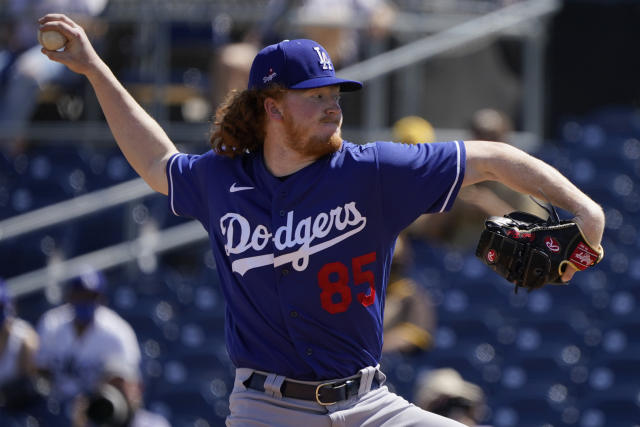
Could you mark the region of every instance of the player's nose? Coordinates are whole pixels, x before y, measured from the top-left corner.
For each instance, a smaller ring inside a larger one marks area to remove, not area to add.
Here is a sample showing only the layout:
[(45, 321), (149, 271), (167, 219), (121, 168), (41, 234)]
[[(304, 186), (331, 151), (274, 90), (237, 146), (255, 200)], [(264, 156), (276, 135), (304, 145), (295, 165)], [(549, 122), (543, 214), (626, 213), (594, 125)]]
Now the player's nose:
[(342, 113), (341, 112), (341, 108), (339, 103), (339, 99), (330, 99), (325, 109), (325, 113), (333, 115)]

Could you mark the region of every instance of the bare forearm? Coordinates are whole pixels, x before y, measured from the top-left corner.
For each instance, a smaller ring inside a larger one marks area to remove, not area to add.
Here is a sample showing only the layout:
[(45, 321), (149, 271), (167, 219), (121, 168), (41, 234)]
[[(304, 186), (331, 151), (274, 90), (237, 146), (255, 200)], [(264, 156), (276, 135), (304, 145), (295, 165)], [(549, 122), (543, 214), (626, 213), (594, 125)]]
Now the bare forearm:
[(112, 133), (120, 148), (130, 164), (143, 179), (156, 191), (167, 194), (168, 188), (164, 167), (169, 157), (177, 151), (174, 145), (160, 126), (135, 100), (120, 83), (105, 64), (101, 63), (95, 70), (96, 71), (86, 75), (93, 87)]
[(547, 200), (551, 203), (574, 214), (577, 221), (581, 226), (588, 240), (594, 245), (599, 245), (601, 240), (604, 226), (604, 216), (601, 207), (573, 184), (556, 169), (540, 160), (535, 158), (520, 150), (505, 144), (480, 141), (471, 141), (466, 143), (468, 155), (468, 173), (465, 177), (464, 185), (486, 180), (498, 181), (519, 192), (532, 195), (541, 200)]

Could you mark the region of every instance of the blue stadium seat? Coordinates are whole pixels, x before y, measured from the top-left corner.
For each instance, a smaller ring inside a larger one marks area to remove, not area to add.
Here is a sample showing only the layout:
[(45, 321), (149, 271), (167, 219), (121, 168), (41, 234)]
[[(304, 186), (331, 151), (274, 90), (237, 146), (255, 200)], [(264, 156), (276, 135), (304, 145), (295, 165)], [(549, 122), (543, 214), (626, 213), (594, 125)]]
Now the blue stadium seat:
[(603, 327), (601, 344), (594, 353), (594, 358), (613, 359), (619, 358), (623, 359), (628, 358), (632, 355), (640, 354), (640, 319), (629, 320), (611, 319)]
[(613, 395), (609, 393), (604, 393), (592, 397), (581, 402), (581, 414), (580, 425), (592, 427), (619, 426), (636, 426), (640, 417), (640, 403), (637, 396), (617, 393)]
[(219, 425), (221, 420), (216, 414), (214, 407), (214, 403), (207, 401), (203, 395), (200, 383), (191, 383), (187, 382), (180, 385), (172, 384), (164, 386), (159, 385), (148, 391), (146, 400), (149, 407), (152, 409), (160, 407), (174, 427), (185, 426), (193, 426), (195, 421), (200, 418), (214, 425)]
[(231, 379), (231, 386), (235, 375), (235, 369), (227, 354), (224, 342), (219, 339), (216, 343), (211, 342), (209, 346), (204, 348), (181, 348), (175, 349), (171, 355), (185, 364), (189, 378), (195, 380), (199, 379), (205, 381), (211, 378), (220, 378)]
[(520, 360), (540, 358), (554, 360), (560, 365), (569, 367), (578, 363), (585, 355), (583, 339), (582, 334), (575, 331), (572, 326), (565, 323), (535, 321), (533, 322), (522, 322), (516, 326), (515, 337), (512, 343), (503, 347), (505, 357), (509, 360)]
[(581, 388), (573, 382), (569, 371), (564, 369), (560, 364), (553, 359), (540, 357), (536, 358), (511, 359), (507, 357), (503, 366), (500, 383), (504, 391), (513, 397), (518, 396), (546, 396), (551, 404), (556, 406), (566, 404), (572, 394), (578, 396), (581, 392)]
[(564, 425), (561, 421), (560, 409), (554, 409), (544, 396), (540, 396), (532, 395), (528, 397), (518, 396), (511, 396), (511, 392), (507, 392), (489, 401), (490, 405), (494, 408), (493, 415), (491, 422), (496, 427), (539, 427), (545, 425)]
[(14, 300), (14, 305), (16, 310), (16, 314), (21, 318), (31, 323), (35, 327), (43, 313), (52, 307), (52, 306), (47, 300), (44, 294), (39, 292), (26, 295)]
[(0, 246), (0, 258), (2, 261), (0, 264), (0, 277), (9, 278), (37, 269), (44, 267), (49, 256), (43, 252), (43, 240), (47, 237), (40, 234), (31, 233), (23, 236), (18, 236), (3, 242)]

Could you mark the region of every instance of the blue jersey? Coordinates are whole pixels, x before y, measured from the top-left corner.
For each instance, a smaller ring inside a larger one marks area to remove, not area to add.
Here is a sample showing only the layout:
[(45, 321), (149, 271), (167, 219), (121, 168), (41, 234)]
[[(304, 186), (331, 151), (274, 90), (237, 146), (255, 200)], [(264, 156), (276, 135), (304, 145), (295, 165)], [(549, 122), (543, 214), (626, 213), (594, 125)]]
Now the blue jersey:
[(236, 366), (256, 369), (303, 380), (322, 380), (350, 376), (363, 367), (377, 365), (381, 355), (384, 299), (393, 250), (398, 233), (422, 213), (450, 210), (463, 179), (465, 164), (465, 147), (461, 142), (410, 145), (382, 142), (359, 145), (345, 141), (337, 152), (322, 158), (283, 180), (268, 173), (261, 152), (232, 159), (209, 152), (202, 155), (175, 154), (167, 165), (170, 209), (174, 214), (198, 219), (207, 230), (226, 302), (226, 341), (229, 355)]

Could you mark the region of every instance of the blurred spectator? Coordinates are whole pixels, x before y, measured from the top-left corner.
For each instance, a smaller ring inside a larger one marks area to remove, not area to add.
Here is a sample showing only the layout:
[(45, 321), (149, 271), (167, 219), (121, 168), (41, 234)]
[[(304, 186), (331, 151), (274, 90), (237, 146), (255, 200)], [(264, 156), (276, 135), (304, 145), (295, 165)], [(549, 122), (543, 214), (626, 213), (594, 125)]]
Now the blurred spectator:
[(69, 71), (64, 65), (50, 60), (40, 52), (41, 48), (37, 40), (37, 19), (47, 13), (65, 13), (77, 20), (94, 40), (102, 35), (105, 31), (104, 27), (94, 18), (101, 14), (107, 5), (108, 0), (8, 0), (8, 9), (7, 14), (13, 17), (12, 27), (7, 33), (6, 46), (0, 46), (0, 110), (0, 146), (11, 153), (22, 150), (25, 142), (24, 131), (35, 109), (40, 89), (51, 82), (59, 82), (65, 84), (81, 81), (78, 75)]
[(383, 328), (384, 334), (383, 353), (398, 352), (410, 354), (427, 350), (433, 345), (432, 335), (436, 327), (436, 313), (428, 293), (407, 274), (413, 262), (413, 254), (410, 243), (404, 234), (400, 234), (396, 242), (391, 268), (386, 297)]
[[(248, 31), (243, 40), (223, 45), (217, 49), (212, 59), (211, 70), (213, 75), (212, 98), (214, 105), (219, 105), (230, 90), (242, 90), (246, 87), (252, 62), (259, 49), (266, 45), (279, 42), (283, 39), (306, 38), (314, 40), (325, 47), (335, 67), (339, 68), (360, 59), (360, 43), (385, 38), (395, 17), (394, 9), (384, 0), (270, 0), (266, 15), (260, 24)], [(359, 21), (365, 22), (364, 29), (353, 28)], [(300, 25), (295, 28), (291, 26), (292, 21)]]
[[(381, 0), (270, 0), (267, 10), (267, 14), (259, 27), (248, 33), (247, 40), (261, 46), (278, 42), (285, 38), (310, 38), (325, 47), (335, 67), (339, 68), (360, 59), (363, 43), (370, 44), (386, 36), (395, 18), (395, 10), (389, 1)], [(298, 24), (298, 28), (292, 28), (292, 23)]]
[(396, 121), (392, 127), (393, 141), (411, 144), (435, 142), (435, 132), (432, 125), (428, 121), (421, 117), (415, 116), (406, 116)]
[[(507, 114), (501, 111), (488, 108), (478, 110), (473, 115), (470, 124), (471, 140), (481, 140), (498, 141), (509, 144), (510, 134), (513, 130), (513, 125), (511, 120)], [(519, 210), (529, 212), (544, 218), (548, 217), (548, 213), (543, 209), (528, 196), (515, 191), (498, 182), (485, 181), (474, 185), (475, 188), (489, 190), (509, 205), (511, 210)], [(502, 215), (509, 212), (502, 212), (498, 211), (497, 215)]]
[(480, 387), (464, 380), (457, 371), (451, 368), (443, 368), (430, 371), (417, 380), (415, 395), (416, 405), (426, 410), (452, 419), (469, 426), (476, 426), (483, 420), (485, 408), (483, 391)]
[(67, 402), (80, 393), (89, 393), (94, 390), (99, 382), (107, 361), (116, 360), (125, 367), (132, 369), (138, 369), (140, 361), (140, 351), (135, 333), (129, 324), (112, 310), (103, 305), (106, 282), (104, 276), (99, 272), (87, 268), (84, 273), (69, 283), (67, 293), (67, 303), (51, 309), (44, 313), (39, 322), (38, 327), (41, 343), (36, 359), (37, 366), (44, 376), (51, 380), (51, 392), (49, 397), (60, 402)]
[(476, 140), (499, 141), (504, 142), (508, 141), (509, 135), (513, 130), (512, 122), (506, 113), (493, 109), (486, 108), (478, 110), (474, 113), (471, 119), (470, 126), (471, 139)]
[[(393, 10), (389, 3), (382, 0), (304, 0), (297, 11), (297, 16), (303, 36), (316, 41), (325, 47), (335, 67), (340, 68), (356, 61), (360, 58), (363, 43), (374, 43), (387, 35), (390, 26), (395, 18)], [(364, 29), (359, 30), (357, 27), (360, 22), (364, 23)]]
[(74, 403), (73, 418), (73, 427), (107, 426), (112, 427), (170, 427), (169, 423), (163, 416), (150, 412), (143, 408), (143, 387), (138, 369), (130, 365), (122, 364), (118, 359), (106, 362), (100, 383), (90, 395), (79, 396)]
[(215, 105), (219, 105), (227, 94), (232, 90), (243, 90), (246, 86), (249, 76), (249, 72), (253, 59), (258, 52), (257, 44), (245, 42), (232, 43), (221, 46), (216, 52), (212, 59), (212, 70), (214, 78), (212, 78), (212, 99)]
[[(385, 308), (383, 324), (384, 334), (383, 353), (398, 352), (410, 354), (427, 350), (433, 345), (433, 333), (436, 327), (436, 313), (429, 294), (408, 275), (413, 263), (413, 253), (410, 240), (404, 232), (397, 237), (392, 262), (385, 303)], [(435, 136), (433, 128), (429, 122), (419, 116), (408, 116), (398, 120), (393, 126), (393, 139), (398, 142), (413, 144), (428, 142), (433, 142)]]
[(11, 299), (9, 295), (6, 283), (0, 279), (0, 420), (4, 411), (22, 410), (35, 401), (37, 395), (35, 387), (35, 375), (36, 371), (34, 360), (35, 353), (38, 347), (38, 338), (34, 329), (25, 321), (15, 316)]
[[(490, 216), (501, 216), (517, 210), (528, 212), (545, 218), (548, 214), (527, 196), (516, 192), (497, 182), (487, 181), (463, 188), (460, 192), (451, 211), (446, 214), (433, 214), (420, 216), (407, 230), (411, 236), (434, 242), (445, 243), (463, 250), (473, 249), (483, 228), (485, 219)], [(471, 136), (468, 141), (481, 140), (488, 140), (508, 143), (509, 134), (512, 130), (511, 121), (505, 113), (490, 109), (481, 109), (473, 115), (470, 125)], [(427, 128), (416, 119), (403, 123), (404, 118), (395, 124), (393, 139), (413, 143), (434, 141), (433, 128)], [(407, 128), (416, 135), (425, 135), (421, 137), (410, 134)]]

